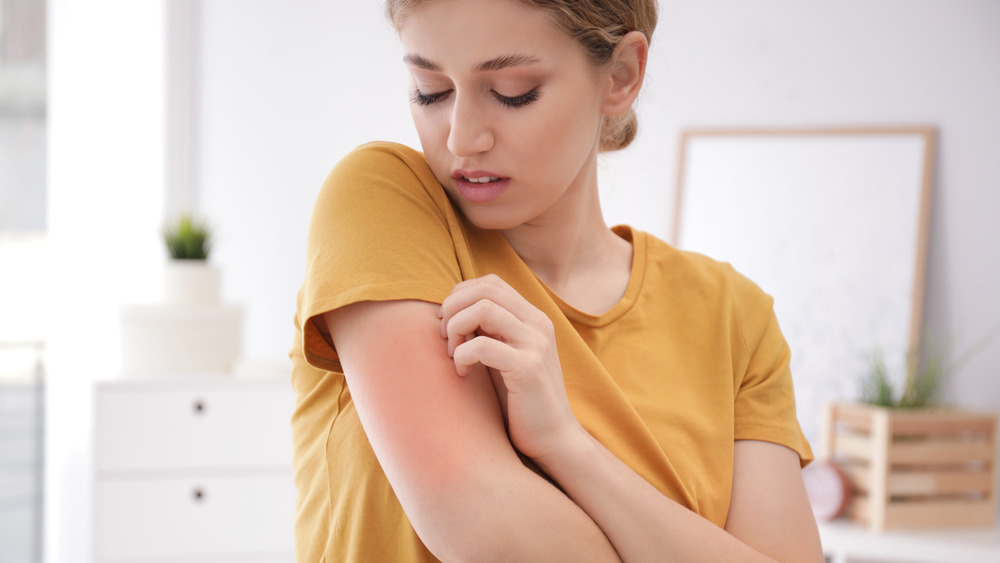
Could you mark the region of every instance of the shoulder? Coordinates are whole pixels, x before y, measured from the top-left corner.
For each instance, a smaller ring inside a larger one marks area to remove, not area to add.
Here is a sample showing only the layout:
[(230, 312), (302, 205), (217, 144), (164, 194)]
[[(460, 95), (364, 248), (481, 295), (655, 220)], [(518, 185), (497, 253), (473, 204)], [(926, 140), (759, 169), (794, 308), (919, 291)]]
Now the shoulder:
[(740, 326), (747, 323), (758, 324), (771, 315), (773, 308), (773, 298), (758, 285), (727, 262), (693, 251), (679, 249), (652, 235), (636, 231), (635, 237), (645, 237), (647, 260), (647, 280), (651, 282), (648, 290), (662, 293), (669, 302), (689, 310), (695, 310), (733, 318)]
[(360, 145), (344, 156), (336, 165), (328, 176), (326, 184), (346, 183), (343, 181), (361, 178), (370, 180), (382, 179), (403, 182), (409, 181), (430, 184), (438, 184), (434, 176), (421, 153), (407, 146), (397, 143), (381, 141), (376, 141)]
[(360, 145), (341, 158), (325, 179), (318, 195), (315, 210), (323, 212), (352, 209), (385, 209), (385, 206), (400, 205), (411, 207), (415, 205), (438, 214), (449, 205), (446, 194), (421, 153), (403, 144), (381, 141)]
[(426, 161), (420, 152), (408, 146), (398, 143), (386, 141), (373, 141), (359, 145), (342, 158), (336, 167), (348, 167), (363, 166), (373, 163), (390, 163), (397, 162), (401, 165), (415, 168), (426, 167)]
[(649, 265), (662, 275), (674, 283), (701, 290), (707, 294), (712, 294), (721, 291), (731, 292), (745, 300), (771, 299), (758, 285), (733, 267), (731, 263), (714, 258), (695, 251), (679, 249), (668, 243), (648, 233), (636, 231), (636, 236), (645, 237)]

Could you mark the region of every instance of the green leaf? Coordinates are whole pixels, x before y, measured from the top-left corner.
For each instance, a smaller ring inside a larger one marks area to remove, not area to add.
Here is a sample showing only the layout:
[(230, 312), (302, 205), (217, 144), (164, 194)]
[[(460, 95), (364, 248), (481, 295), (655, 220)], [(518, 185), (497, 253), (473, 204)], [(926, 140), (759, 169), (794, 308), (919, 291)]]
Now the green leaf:
[(182, 214), (172, 223), (164, 227), (163, 232), (164, 240), (170, 255), (173, 259), (186, 260), (207, 260), (211, 249), (211, 232), (205, 221), (195, 219), (189, 214)]

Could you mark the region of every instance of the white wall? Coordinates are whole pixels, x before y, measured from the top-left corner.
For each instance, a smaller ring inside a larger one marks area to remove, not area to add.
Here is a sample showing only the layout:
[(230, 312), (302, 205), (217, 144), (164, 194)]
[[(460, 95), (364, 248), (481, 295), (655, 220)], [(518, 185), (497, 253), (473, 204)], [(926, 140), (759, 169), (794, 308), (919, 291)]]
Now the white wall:
[(406, 101), (406, 74), (399, 61), (402, 57), (393, 32), (374, 2), (275, 2), (264, 0), (205, 0), (202, 5), (202, 145), (199, 199), (201, 211), (217, 225), (218, 235), (213, 258), (224, 266), (223, 296), (248, 305), (244, 355), (252, 359), (284, 359), (291, 346), (296, 293), (304, 275), (305, 236), (315, 194), (332, 165), (351, 148), (367, 140), (386, 139), (416, 144)]
[(46, 399), (45, 498), (45, 561), (73, 562), (90, 561), (91, 434), (91, 381), (114, 376), (118, 368), (118, 305), (128, 302), (153, 300), (159, 293), (159, 271), (165, 256), (158, 234), (164, 202), (163, 19), (161, 0), (49, 0), (48, 252), (51, 258), (45, 301), (35, 304), (36, 314), (44, 319), (49, 346)]
[[(819, 3), (772, 0), (749, 3), (664, 2), (660, 40), (656, 47), (651, 96), (646, 99), (646, 122), (663, 124), (666, 134), (644, 137), (636, 164), (660, 154), (676, 154), (678, 129), (688, 126), (831, 125), (931, 124), (939, 128), (939, 146), (931, 233), (925, 326), (938, 342), (953, 340), (958, 351), (967, 349), (1000, 325), (1000, 253), (991, 248), (1000, 235), (995, 217), (1000, 208), (1000, 119), (997, 103), (1000, 93), (1000, 5), (988, 0), (969, 0), (941, 3), (934, 0)], [(954, 403), (1000, 411), (1000, 341), (998, 337), (956, 376), (949, 390)], [(671, 159), (667, 167), (668, 191), (674, 190), (675, 164)], [(797, 374), (800, 382), (807, 383), (808, 374)]]
[[(679, 129), (691, 126), (778, 126), (930, 124), (939, 128), (939, 144), (928, 272), (925, 327), (940, 344), (952, 341), (957, 352), (970, 348), (1000, 326), (1000, 252), (991, 249), (992, 241), (1000, 240), (1000, 228), (994, 218), (1000, 207), (1000, 114), (997, 104), (1000, 94), (1000, 3), (978, 0), (941, 3), (934, 0), (818, 3), (771, 0), (749, 3), (664, 2), (651, 94), (646, 100), (646, 122), (662, 123), (668, 131), (651, 145), (645, 137), (635, 164), (661, 153), (676, 155)], [(1000, 411), (1000, 337), (956, 375), (949, 392), (953, 403)], [(673, 158), (666, 165), (671, 195), (675, 186), (676, 166)], [(813, 412), (802, 412), (805, 426), (815, 428)], [(795, 374), (800, 386), (808, 385), (808, 374)]]
[[(925, 325), (939, 342), (952, 342), (959, 352), (972, 346), (1000, 324), (1000, 255), (989, 243), (1000, 239), (1000, 227), (994, 219), (1000, 208), (1000, 72), (1000, 3), (989, 0), (895, 0), (825, 3), (778, 0), (710, 2), (665, 0), (653, 45), (646, 87), (640, 103), (641, 131), (637, 142), (624, 153), (608, 157), (602, 166), (602, 190), (609, 222), (627, 222), (669, 240), (672, 224), (679, 133), (684, 127), (912, 125), (936, 125), (940, 138), (930, 248)], [(348, 149), (365, 140), (387, 139), (416, 144), (407, 111), (405, 80), (397, 44), (376, 3), (288, 2), (205, 0), (204, 9), (202, 208), (223, 226), (218, 258), (225, 265), (227, 294), (250, 305), (247, 339), (252, 356), (283, 357), (289, 344), (294, 294), (301, 282), (306, 224), (313, 198), (326, 172)], [(998, 337), (957, 375), (949, 390), (957, 404), (1000, 411), (1000, 341)], [(808, 374), (796, 374), (799, 386), (808, 386)], [(802, 412), (811, 429), (815, 413)]]
[[(992, 244), (1000, 238), (1000, 158), (1000, 72), (1000, 4), (990, 0), (847, 0), (832, 4), (778, 0), (708, 2), (664, 0), (640, 111), (643, 129), (633, 148), (604, 162), (602, 182), (609, 222), (627, 222), (666, 239), (671, 231), (679, 131), (686, 126), (719, 126), (931, 124), (940, 128), (940, 145), (932, 230), (926, 323), (936, 336), (970, 346), (1000, 322), (1000, 258)], [(387, 139), (417, 145), (408, 112), (401, 52), (377, 2), (202, 0), (201, 137), (200, 210), (218, 226), (215, 261), (223, 267), (225, 296), (248, 305), (246, 353), (252, 359), (282, 360), (290, 346), (295, 295), (303, 275), (305, 234), (313, 199), (327, 171), (350, 148), (369, 139)], [(38, 305), (51, 326), (46, 489), (47, 561), (89, 561), (89, 460), (90, 382), (117, 369), (117, 305), (157, 297), (162, 253), (157, 235), (164, 208), (163, 0), (51, 0), (50, 5), (49, 221), (53, 261), (51, 302)], [(958, 404), (1000, 411), (1000, 338), (970, 362), (952, 383), (951, 396)]]

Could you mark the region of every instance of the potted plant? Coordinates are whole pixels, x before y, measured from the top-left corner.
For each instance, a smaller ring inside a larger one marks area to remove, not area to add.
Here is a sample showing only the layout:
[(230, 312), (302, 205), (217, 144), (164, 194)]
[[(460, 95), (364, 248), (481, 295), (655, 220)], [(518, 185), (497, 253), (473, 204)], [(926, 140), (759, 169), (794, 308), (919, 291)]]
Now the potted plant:
[(163, 230), (164, 240), (172, 259), (179, 260), (207, 260), (211, 247), (211, 232), (205, 221), (195, 219), (189, 214), (182, 214), (174, 222), (166, 224)]
[(221, 302), (221, 274), (219, 269), (208, 261), (213, 235), (206, 222), (185, 214), (168, 222), (161, 232), (170, 257), (164, 265), (164, 301), (150, 303), (125, 304), (120, 307), (122, 372), (126, 377), (136, 377), (230, 372), (241, 354), (242, 340), (243, 305)]
[(162, 233), (170, 258), (166, 264), (164, 281), (165, 299), (169, 303), (194, 305), (199, 304), (208, 305), (218, 303), (220, 295), (221, 276), (219, 270), (208, 262), (212, 240), (212, 233), (207, 223), (188, 214), (182, 214), (164, 226)]
[(949, 367), (941, 353), (929, 353), (922, 363), (915, 347), (907, 354), (901, 388), (894, 385), (891, 372), (880, 352), (873, 355), (869, 370), (861, 380), (861, 402), (828, 404), (824, 409), (819, 457), (835, 463), (846, 474), (854, 495), (847, 510), (850, 518), (877, 531), (894, 528), (918, 528), (992, 525), (996, 520), (997, 415), (992, 413), (977, 413), (939, 406), (945, 382), (972, 356), (971, 352)]

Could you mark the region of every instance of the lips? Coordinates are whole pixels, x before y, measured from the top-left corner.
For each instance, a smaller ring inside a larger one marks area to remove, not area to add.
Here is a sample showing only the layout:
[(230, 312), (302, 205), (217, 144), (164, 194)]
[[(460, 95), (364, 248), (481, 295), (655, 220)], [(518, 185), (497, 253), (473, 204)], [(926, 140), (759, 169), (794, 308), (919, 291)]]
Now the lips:
[(463, 180), (470, 181), (474, 183), (484, 183), (488, 181), (497, 181), (505, 178), (501, 175), (489, 171), (479, 170), (473, 170), (455, 169), (452, 174), (452, 178), (456, 180)]
[(494, 200), (502, 194), (510, 183), (510, 179), (489, 171), (477, 170), (466, 170), (458, 169), (453, 172), (452, 177), (459, 195), (471, 203), (486, 203)]

